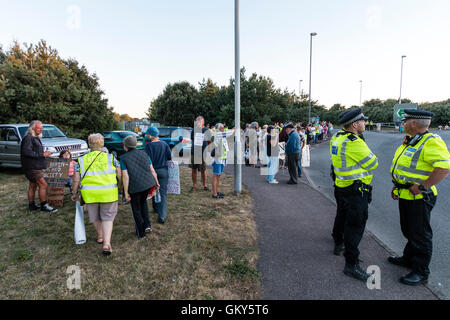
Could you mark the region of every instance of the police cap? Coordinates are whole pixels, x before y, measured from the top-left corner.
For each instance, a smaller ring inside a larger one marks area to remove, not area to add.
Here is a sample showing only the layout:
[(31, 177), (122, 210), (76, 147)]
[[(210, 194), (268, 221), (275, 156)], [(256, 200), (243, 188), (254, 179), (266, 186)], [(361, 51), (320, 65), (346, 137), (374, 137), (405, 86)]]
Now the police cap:
[(403, 116), (402, 120), (411, 119), (424, 119), (431, 120), (432, 116), (434, 115), (432, 112), (424, 110), (410, 109), (405, 109), (404, 111), (405, 113), (404, 118)]
[(346, 111), (339, 115), (339, 123), (345, 126), (359, 120), (367, 120), (369, 119), (363, 115), (361, 108), (356, 108), (358, 109), (354, 109)]

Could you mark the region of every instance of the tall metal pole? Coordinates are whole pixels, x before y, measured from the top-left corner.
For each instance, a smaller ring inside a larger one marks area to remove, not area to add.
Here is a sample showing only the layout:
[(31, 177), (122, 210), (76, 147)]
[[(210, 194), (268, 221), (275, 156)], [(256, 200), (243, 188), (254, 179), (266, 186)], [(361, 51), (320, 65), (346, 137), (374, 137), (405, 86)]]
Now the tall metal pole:
[(308, 123), (310, 123), (311, 119), (311, 80), (312, 62), (312, 37), (317, 35), (317, 33), (311, 33), (310, 36), (310, 65), (309, 84), (309, 99), (308, 118)]
[(240, 194), (242, 190), (242, 175), (241, 158), (242, 154), (241, 149), (240, 114), (240, 0), (235, 0), (235, 134), (234, 157), (234, 188), (236, 194)]
[(400, 89), (399, 104), (401, 104), (401, 100), (402, 88), (402, 81), (403, 65), (403, 60), (406, 56), (407, 55), (402, 55), (401, 60), (401, 72), (400, 85)]
[(302, 93), (301, 87), (302, 83), (302, 81), (304, 80), (300, 80), (299, 83), (299, 95), (301, 99)]
[(361, 109), (362, 105), (362, 80), (358, 81), (360, 82), (360, 103), (359, 104)]

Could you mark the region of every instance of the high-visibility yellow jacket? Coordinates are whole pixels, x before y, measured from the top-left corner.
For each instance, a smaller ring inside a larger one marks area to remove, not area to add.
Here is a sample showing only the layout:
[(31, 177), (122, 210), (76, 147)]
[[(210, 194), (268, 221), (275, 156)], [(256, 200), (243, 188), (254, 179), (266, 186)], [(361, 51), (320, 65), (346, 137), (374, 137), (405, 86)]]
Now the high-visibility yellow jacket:
[(82, 178), (81, 185), (81, 194), (85, 203), (104, 203), (113, 202), (118, 200), (118, 192), (116, 174), (116, 168), (113, 162), (113, 156), (99, 151), (93, 151), (79, 158), (78, 161), (80, 168), (80, 174)]
[(216, 150), (215, 153), (215, 162), (217, 163), (224, 164), (224, 163), (227, 158), (228, 145), (227, 143), (226, 136), (219, 132), (218, 132), (214, 134), (214, 146)]
[[(427, 179), (435, 168), (450, 169), (450, 154), (446, 145), (440, 136), (430, 133), (425, 133), (418, 142), (413, 145), (402, 144), (397, 150), (393, 159), (391, 167), (391, 174), (394, 181), (400, 184), (404, 184), (411, 183), (420, 184)], [(424, 198), (422, 194), (416, 196), (407, 189), (397, 189), (393, 192), (402, 199), (411, 200)], [(435, 186), (431, 187), (434, 195), (437, 195), (437, 190)]]
[(336, 176), (335, 183), (336, 186), (342, 188), (352, 185), (356, 180), (360, 180), (364, 183), (369, 185), (371, 183), (373, 176), (371, 171), (378, 167), (378, 159), (371, 151), (363, 139), (352, 133), (340, 129), (332, 138), (330, 144), (330, 153), (334, 170)]

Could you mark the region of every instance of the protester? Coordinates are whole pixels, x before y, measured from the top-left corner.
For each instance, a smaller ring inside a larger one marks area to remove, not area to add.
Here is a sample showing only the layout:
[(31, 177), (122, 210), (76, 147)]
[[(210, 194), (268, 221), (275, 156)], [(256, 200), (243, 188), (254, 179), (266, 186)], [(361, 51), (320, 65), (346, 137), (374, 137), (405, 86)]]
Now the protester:
[(26, 134), (21, 143), (21, 164), (26, 177), (29, 181), (28, 195), (29, 207), (29, 211), (31, 212), (39, 209), (39, 208), (35, 203), (35, 197), (36, 189), (39, 188), (38, 194), (40, 200), (40, 210), (44, 212), (57, 212), (58, 210), (50, 206), (47, 202), (47, 183), (43, 176), (43, 171), (46, 167), (45, 158), (50, 157), (51, 152), (46, 151), (45, 153), (41, 142), (43, 126), (41, 122), (37, 120), (33, 120), (30, 124)]
[(275, 184), (279, 183), (275, 178), (277, 171), (278, 173), (279, 161), (279, 147), (278, 143), (279, 139), (279, 131), (277, 127), (268, 126), (267, 130), (266, 141), (266, 152), (268, 161), (267, 170), (268, 170), (267, 175), (267, 179), (268, 183)]
[(194, 126), (191, 135), (192, 146), (191, 151), (191, 163), (189, 167), (192, 169), (192, 179), (193, 185), (190, 191), (192, 192), (196, 190), (197, 178), (197, 171), (201, 172), (203, 187), (203, 191), (209, 191), (209, 188), (207, 187), (206, 166), (204, 154), (205, 149), (211, 142), (211, 131), (204, 127), (205, 120), (202, 116), (198, 116), (195, 121)]
[(298, 127), (297, 128), (297, 133), (299, 134), (300, 140), (300, 151), (299, 155), (298, 172), (298, 177), (301, 178), (302, 176), (302, 151), (305, 145), (305, 137), (304, 128), (301, 128), (300, 126)]
[(221, 123), (217, 123), (215, 127), (216, 131), (212, 139), (214, 148), (211, 155), (215, 158), (212, 165), (213, 169), (212, 194), (212, 198), (218, 199), (219, 198), (224, 198), (225, 195), (219, 191), (219, 185), (220, 177), (223, 172), (226, 165), (227, 154), (228, 150), (227, 136), (224, 129), (224, 125)]
[(250, 165), (254, 168), (260, 168), (257, 164), (258, 158), (258, 132), (257, 134), (258, 127), (258, 123), (256, 122), (252, 122), (250, 126), (250, 128), (247, 133), (249, 146), (249, 161)]
[(298, 165), (300, 150), (300, 137), (294, 129), (294, 125), (290, 124), (286, 126), (286, 132), (288, 133), (289, 137), (285, 150), (288, 164), (288, 168), (290, 176), (290, 181), (289, 179), (288, 184), (297, 184), (298, 174)]
[(114, 159), (112, 155), (102, 152), (101, 149), (104, 145), (104, 139), (102, 135), (98, 133), (89, 135), (88, 141), (91, 152), (79, 158), (75, 168), (75, 173), (73, 178), (72, 193), (72, 201), (79, 201), (78, 188), (81, 182), (81, 189), (82, 202), (85, 202), (89, 217), (89, 221), (94, 224), (97, 234), (97, 243), (103, 244), (103, 255), (109, 255), (112, 253), (111, 238), (113, 227), (113, 222), (117, 213), (118, 205), (118, 184), (121, 185), (121, 172), (120, 168), (114, 165)]
[(67, 185), (70, 189), (72, 186), (72, 181), (74, 173), (75, 165), (75, 161), (72, 160), (72, 156), (70, 151), (66, 149), (60, 152), (59, 158), (65, 159), (69, 159), (69, 168)]
[(146, 136), (151, 141), (146, 146), (145, 150), (152, 162), (153, 167), (157, 175), (157, 178), (160, 186), (159, 191), (160, 191), (161, 201), (158, 203), (155, 202), (155, 197), (152, 197), (153, 210), (158, 214), (158, 223), (165, 223), (167, 216), (167, 198), (166, 200), (168, 181), (168, 167), (167, 162), (172, 159), (171, 151), (166, 142), (159, 140), (159, 129), (150, 126), (146, 132)]
[(144, 151), (136, 149), (137, 141), (135, 136), (130, 135), (124, 138), (123, 142), (126, 153), (122, 155), (120, 161), (123, 177), (123, 182), (125, 197), (130, 202), (134, 219), (137, 238), (141, 239), (145, 237), (145, 233), (151, 231), (151, 223), (148, 214), (147, 197), (151, 188), (155, 186), (157, 190), (159, 186), (157, 175), (153, 168), (151, 159)]

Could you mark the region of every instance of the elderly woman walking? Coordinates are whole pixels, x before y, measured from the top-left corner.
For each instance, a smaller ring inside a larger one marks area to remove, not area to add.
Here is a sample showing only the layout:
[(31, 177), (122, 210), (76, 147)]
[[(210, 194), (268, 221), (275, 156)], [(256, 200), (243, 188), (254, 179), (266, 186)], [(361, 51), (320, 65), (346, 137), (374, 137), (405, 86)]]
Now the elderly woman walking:
[(164, 224), (167, 218), (167, 203), (166, 199), (168, 182), (168, 166), (167, 161), (172, 160), (171, 151), (167, 143), (159, 140), (159, 130), (155, 127), (149, 127), (146, 133), (146, 140), (151, 141), (146, 146), (145, 150), (152, 162), (153, 167), (157, 175), (157, 177), (160, 187), (160, 191), (161, 201), (157, 204), (154, 196), (152, 199), (153, 210), (158, 214), (158, 223)]
[(136, 149), (137, 141), (136, 137), (134, 135), (130, 135), (123, 140), (124, 148), (126, 152), (122, 157), (121, 155), (120, 164), (123, 174), (123, 181), (125, 197), (130, 202), (136, 229), (136, 234), (139, 239), (145, 238), (145, 233), (151, 231), (151, 223), (148, 214), (147, 197), (151, 188), (155, 186), (159, 189), (158, 179), (156, 173), (153, 168), (151, 159), (149, 157), (144, 151)]
[(111, 238), (113, 226), (113, 222), (117, 213), (118, 205), (118, 182), (120, 185), (121, 172), (120, 168), (116, 166), (112, 155), (102, 152), (101, 149), (104, 145), (104, 139), (102, 135), (98, 133), (89, 135), (88, 141), (91, 152), (79, 158), (75, 170), (72, 187), (73, 194), (72, 198), (73, 202), (78, 200), (78, 188), (81, 182), (81, 195), (83, 200), (86, 204), (90, 222), (93, 223), (97, 233), (97, 243), (103, 244), (103, 254), (108, 255), (112, 254), (111, 242)]

